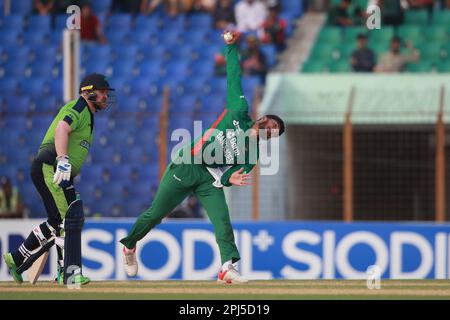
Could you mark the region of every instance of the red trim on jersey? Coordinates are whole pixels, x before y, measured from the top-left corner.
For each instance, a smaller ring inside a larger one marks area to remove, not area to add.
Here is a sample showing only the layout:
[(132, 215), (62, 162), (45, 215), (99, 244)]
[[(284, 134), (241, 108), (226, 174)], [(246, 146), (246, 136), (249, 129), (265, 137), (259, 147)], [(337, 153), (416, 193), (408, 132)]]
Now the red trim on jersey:
[(210, 138), (213, 132), (213, 131), (224, 117), (227, 112), (226, 108), (213, 124), (205, 133), (202, 137), (195, 145), (191, 151), (191, 155), (197, 155), (201, 150), (205, 142), (206, 141)]

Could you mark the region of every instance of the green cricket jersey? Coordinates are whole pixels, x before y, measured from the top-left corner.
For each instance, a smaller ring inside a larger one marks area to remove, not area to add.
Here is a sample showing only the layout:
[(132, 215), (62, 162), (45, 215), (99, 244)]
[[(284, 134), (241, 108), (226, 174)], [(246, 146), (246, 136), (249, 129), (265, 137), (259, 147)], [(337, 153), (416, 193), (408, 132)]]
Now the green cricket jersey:
[(68, 145), (68, 151), (69, 161), (72, 166), (73, 178), (79, 173), (82, 165), (87, 155), (93, 140), (94, 117), (89, 108), (87, 103), (84, 98), (81, 97), (76, 100), (71, 101), (62, 107), (48, 129), (39, 149), (37, 159), (48, 164), (54, 165), (56, 160), (55, 137), (55, 130), (59, 121), (64, 121), (69, 124), (72, 130), (69, 136)]
[[(228, 181), (232, 173), (242, 168), (248, 173), (252, 170), (259, 156), (259, 147), (257, 141), (251, 141), (246, 132), (254, 125), (254, 121), (249, 116), (248, 103), (243, 94), (241, 83), (241, 70), (238, 55), (238, 50), (237, 45), (233, 44), (226, 47), (227, 75), (227, 101), (226, 108), (214, 123), (203, 133), (201, 137), (192, 142), (189, 146), (182, 149), (180, 153), (190, 152), (194, 162), (196, 157), (201, 157), (201, 163), (209, 168), (221, 168), (222, 172), (219, 176), (220, 181), (223, 186), (228, 186), (232, 185)], [(215, 163), (211, 163), (211, 157), (205, 160), (205, 155), (214, 154), (211, 150), (216, 150), (220, 148), (223, 153), (223, 159)]]

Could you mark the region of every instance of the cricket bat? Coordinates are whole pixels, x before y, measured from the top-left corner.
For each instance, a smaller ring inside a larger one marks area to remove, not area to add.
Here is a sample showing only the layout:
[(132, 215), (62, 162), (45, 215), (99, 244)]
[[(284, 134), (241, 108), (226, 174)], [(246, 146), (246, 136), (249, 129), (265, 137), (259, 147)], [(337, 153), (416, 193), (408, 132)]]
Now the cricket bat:
[(34, 285), (37, 281), (42, 272), (45, 265), (47, 261), (49, 255), (49, 251), (47, 251), (39, 257), (32, 265), (28, 271), (28, 279), (30, 283)]

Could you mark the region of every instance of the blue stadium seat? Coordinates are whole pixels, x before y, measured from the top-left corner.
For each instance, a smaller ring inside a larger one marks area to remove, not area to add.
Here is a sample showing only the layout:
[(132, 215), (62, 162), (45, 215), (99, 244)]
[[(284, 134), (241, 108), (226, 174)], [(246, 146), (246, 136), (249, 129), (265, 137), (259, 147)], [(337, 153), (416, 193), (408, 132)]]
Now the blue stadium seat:
[(14, 78), (3, 78), (2, 80), (0, 75), (0, 92), (3, 94), (7, 93), (8, 94), (14, 94), (17, 92), (18, 86), (18, 81)]
[(210, 29), (212, 26), (212, 16), (208, 14), (191, 14), (193, 15), (189, 16), (188, 21), (189, 28), (198, 29)]
[(5, 120), (4, 130), (7, 131), (13, 131), (18, 129), (16, 128), (23, 128), (23, 130), (27, 130), (25, 129), (28, 128), (27, 122), (28, 124), (28, 120), (26, 117), (22, 116), (7, 116)]
[(242, 79), (242, 85), (244, 92), (253, 92), (255, 88), (261, 84), (260, 78), (255, 76), (249, 76), (251, 77), (246, 77)]
[(140, 50), (143, 56), (143, 61), (158, 61), (163, 62), (161, 61), (165, 60), (167, 54), (166, 53), (167, 49), (163, 46), (157, 45), (159, 46), (146, 47), (148, 46), (142, 46)]
[(183, 60), (188, 61), (192, 59), (193, 57), (193, 50), (194, 49), (189, 46), (183, 46), (183, 49), (180, 50), (180, 47), (176, 46), (169, 48), (168, 52), (171, 60)]
[(158, 30), (160, 23), (158, 17), (153, 15), (149, 16), (142, 15), (138, 15), (135, 19), (135, 26), (134, 31), (144, 31), (148, 33), (152, 32), (156, 32)]
[(264, 45), (260, 47), (261, 50), (264, 54), (266, 58), (267, 63), (269, 68), (274, 66), (276, 63), (276, 55), (277, 55), (275, 47), (272, 45)]
[(91, 60), (100, 61), (108, 60), (108, 62), (111, 58), (112, 52), (111, 46), (107, 45), (90, 45), (88, 46), (83, 46), (82, 49), (82, 59), (85, 61)]
[(33, 61), (40, 62), (43, 64), (54, 64), (61, 61), (62, 60), (62, 56), (57, 50), (55, 46), (40, 46), (32, 48)]
[(183, 42), (182, 38), (183, 38), (182, 34), (182, 30), (178, 29), (162, 29), (158, 35), (158, 40), (159, 44), (164, 44), (167, 46), (178, 46)]
[(7, 95), (6, 99), (7, 111), (10, 113), (25, 113), (30, 111), (31, 101), (30, 102), (30, 97), (26, 96)]
[(92, 154), (92, 161), (96, 163), (106, 163), (111, 162), (111, 161), (115, 156), (117, 152), (116, 152), (115, 148), (111, 147), (104, 147), (102, 148), (94, 148)]
[(223, 95), (213, 94), (208, 94), (210, 95), (206, 95), (201, 98), (201, 108), (202, 112), (213, 111), (211, 110), (218, 111), (223, 110), (226, 104), (226, 100), (224, 96)]
[[(162, 96), (160, 95), (158, 96), (151, 96), (147, 98), (147, 109), (148, 111), (156, 113), (160, 111), (161, 110), (162, 102)], [(154, 84), (152, 84), (152, 88), (154, 87), (158, 87)]]
[(282, 0), (281, 3), (281, 8), (283, 13), (288, 12), (292, 14), (293, 14), (294, 17), (298, 17), (302, 15), (303, 12), (302, 1), (294, 0)]
[(107, 13), (110, 9), (112, 4), (112, 0), (97, 0), (95, 1), (91, 1), (92, 8), (95, 14), (102, 14)]
[(180, 14), (174, 17), (169, 16), (167, 15), (163, 15), (161, 19), (161, 22), (164, 29), (177, 30), (184, 30), (185, 28), (186, 20), (185, 16)]
[(28, 62), (30, 59), (30, 51), (29, 47), (25, 46), (23, 47), (10, 47), (6, 49), (6, 61), (15, 61)]
[(151, 32), (143, 30), (135, 30), (127, 35), (127, 40), (128, 38), (129, 43), (137, 45), (144, 45), (147, 49), (148, 50), (152, 42), (155, 37), (155, 35)]
[(193, 75), (193, 77), (187, 79), (182, 83), (183, 91), (184, 93), (188, 94), (195, 93), (200, 94), (204, 93), (210, 81), (202, 77), (198, 77)]
[(106, 27), (109, 28), (117, 30), (121, 29), (125, 30), (129, 30), (131, 26), (132, 18), (131, 20), (131, 15), (127, 14), (112, 14), (107, 20)]
[(139, 68), (139, 75), (142, 77), (151, 77), (154, 79), (159, 77), (161, 73), (161, 61), (147, 61), (139, 65), (138, 70)]
[(34, 100), (35, 108), (34, 112), (56, 112), (60, 106), (59, 105), (58, 99), (54, 96), (50, 95), (44, 95)]
[(23, 27), (24, 16), (20, 14), (12, 14), (10, 15), (2, 17), (2, 21), (1, 30), (16, 31), (22, 31)]
[(45, 44), (48, 42), (48, 33), (44, 31), (36, 30), (30, 30), (22, 34), (22, 41), (23, 45), (32, 46), (37, 46)]
[(205, 28), (207, 29), (194, 29), (189, 31), (189, 37), (188, 41), (190, 45), (197, 46), (204, 46), (207, 41), (209, 41), (209, 36), (208, 38), (209, 32), (209, 28)]
[(103, 165), (95, 164), (93, 165), (87, 166), (82, 170), (81, 175), (81, 180), (83, 184), (90, 184), (94, 185), (97, 184), (101, 184), (103, 180)]
[(203, 61), (200, 60), (195, 62), (191, 65), (191, 69), (193, 73), (193, 77), (194, 76), (202, 78), (210, 78), (214, 76), (215, 72), (214, 62), (213, 60), (209, 60)]
[(42, 32), (50, 32), (51, 22), (51, 16), (49, 15), (44, 16), (38, 15), (33, 15), (29, 17), (27, 30), (39, 30)]
[(105, 34), (106, 37), (109, 43), (113, 45), (120, 45), (124, 43), (128, 38), (129, 30), (125, 30), (125, 29), (118, 30), (113, 27), (110, 28), (112, 29), (106, 29)]
[(31, 79), (24, 80), (20, 82), (20, 85), (21, 91), (28, 95), (35, 97), (40, 96), (48, 92), (49, 88), (48, 87), (47, 80), (44, 78), (29, 78)]
[(58, 98), (62, 98), (63, 96), (63, 80), (61, 79), (55, 79), (49, 82), (49, 93), (54, 96)]
[(11, 164), (19, 163), (25, 165), (30, 163), (30, 161), (34, 155), (33, 151), (27, 148), (23, 147), (19, 148), (13, 148), (13, 150), (11, 150), (6, 154), (7, 162)]
[(111, 67), (111, 74), (108, 76), (120, 77), (129, 78), (133, 76), (134, 74), (135, 67), (134, 66), (134, 60), (130, 59), (128, 60), (119, 60), (113, 63)]
[(163, 75), (167, 78), (176, 78), (181, 79), (186, 77), (189, 75), (189, 71), (188, 62), (186, 61), (173, 61), (168, 63), (163, 66), (164, 70)]
[(185, 95), (178, 97), (178, 99), (172, 99), (170, 106), (171, 111), (175, 113), (180, 112), (190, 112), (194, 111), (195, 108), (197, 103), (197, 96), (193, 94), (186, 93)]
[(60, 47), (62, 44), (62, 38), (63, 36), (61, 31), (54, 31), (50, 33), (49, 34), (48, 36), (49, 44), (53, 46)]
[(68, 15), (60, 14), (56, 16), (55, 21), (55, 30), (63, 30), (67, 28), (67, 23)]
[(54, 71), (53, 67), (54, 63), (53, 60), (45, 60), (45, 57), (44, 59), (36, 61), (32, 63), (29, 69), (30, 70), (30, 74), (29, 76), (33, 77), (37, 77), (46, 78), (50, 80), (54, 77)]
[(134, 45), (129, 45), (125, 46), (121, 45), (116, 47), (113, 47), (112, 54), (114, 61), (123, 62), (133, 61), (133, 62), (138, 60), (139, 51), (139, 47), (138, 46), (133, 44)]
[(27, 63), (26, 61), (9, 61), (2, 67), (1, 68), (0, 74), (1, 76), (2, 72), (4, 77), (12, 77), (20, 79), (24, 77)]
[(19, 32), (16, 30), (3, 30), (1, 31), (0, 32), (0, 39), (2, 39), (2, 41), (1, 42), (4, 47), (12, 47), (17, 46), (18, 42), (18, 38)]
[(211, 93), (220, 94), (226, 94), (227, 86), (227, 79), (224, 77), (215, 77), (210, 81), (208, 83), (209, 90)]
[(150, 92), (152, 84), (152, 79), (151, 79), (144, 75), (144, 76), (141, 75), (140, 77), (134, 78), (130, 81), (133, 94), (144, 96), (150, 95)]
[(90, 60), (85, 63), (82, 67), (80, 71), (81, 75), (83, 76), (87, 74), (93, 73), (108, 74), (109, 60)]
[(32, 0), (23, 0), (19, 1), (11, 1), (11, 13), (16, 14), (20, 14), (25, 15), (30, 14), (32, 10), (33, 2)]
[(52, 115), (35, 115), (35, 116), (31, 118), (31, 126), (33, 131), (34, 129), (34, 132), (46, 132), (46, 131), (51, 124), (54, 118)]

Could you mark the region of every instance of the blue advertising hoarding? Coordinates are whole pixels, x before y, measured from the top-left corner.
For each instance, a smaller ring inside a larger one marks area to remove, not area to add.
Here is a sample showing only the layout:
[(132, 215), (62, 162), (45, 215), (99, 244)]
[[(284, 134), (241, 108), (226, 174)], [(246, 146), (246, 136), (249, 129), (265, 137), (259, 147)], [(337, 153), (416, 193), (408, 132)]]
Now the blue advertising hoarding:
[[(272, 221), (268, 222), (234, 222), (236, 243), (242, 256), (238, 266), (241, 273), (250, 279), (367, 279), (367, 268), (375, 264), (379, 269), (382, 278), (403, 279), (450, 279), (450, 224), (418, 223), (351, 223), (333, 222)], [(212, 227), (207, 221), (166, 220), (138, 243), (138, 254), (139, 270), (137, 279), (155, 280), (174, 279), (205, 280), (215, 278), (221, 262)], [(95, 280), (128, 280), (122, 266), (122, 245), (118, 242), (131, 228), (134, 220), (119, 219), (111, 220), (87, 221), (82, 233), (83, 272)], [(0, 250), (2, 254), (7, 250), (14, 250), (40, 220), (4, 220), (0, 225)], [(41, 279), (52, 279), (56, 271), (56, 257), (55, 250), (51, 250), (50, 262), (46, 267)], [(0, 265), (0, 280), (11, 280), (3, 261)]]

